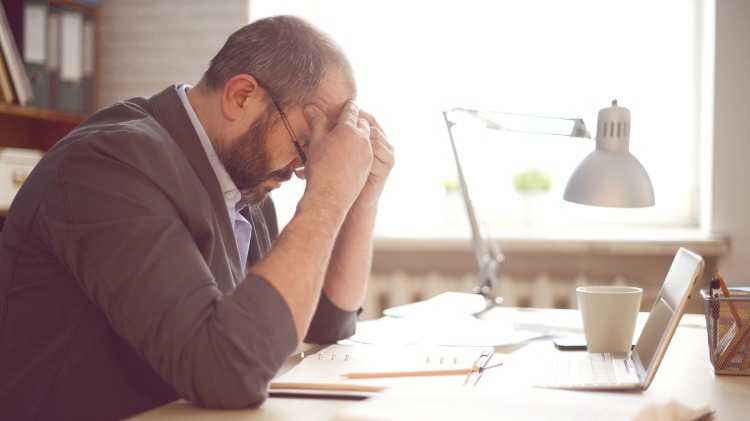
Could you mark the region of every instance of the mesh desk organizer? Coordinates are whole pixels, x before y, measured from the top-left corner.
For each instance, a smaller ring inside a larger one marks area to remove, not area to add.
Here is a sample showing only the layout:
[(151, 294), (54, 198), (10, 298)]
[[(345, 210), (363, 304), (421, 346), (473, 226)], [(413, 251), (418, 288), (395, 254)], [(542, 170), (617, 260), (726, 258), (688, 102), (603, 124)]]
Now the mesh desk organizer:
[(715, 291), (712, 297), (710, 290), (700, 290), (704, 301), (704, 309), (706, 320), (710, 360), (714, 373), (719, 374), (744, 375), (750, 375), (750, 290), (744, 289), (737, 290), (733, 289), (729, 298), (720, 292)]

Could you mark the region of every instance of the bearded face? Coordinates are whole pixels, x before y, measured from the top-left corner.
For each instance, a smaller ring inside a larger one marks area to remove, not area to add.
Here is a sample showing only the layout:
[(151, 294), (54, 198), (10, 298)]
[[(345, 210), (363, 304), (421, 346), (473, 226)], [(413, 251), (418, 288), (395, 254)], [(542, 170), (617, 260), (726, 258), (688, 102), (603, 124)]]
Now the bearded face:
[(268, 110), (257, 119), (246, 132), (228, 146), (216, 150), (217, 155), (241, 194), (241, 202), (250, 206), (261, 205), (272, 188), (264, 186), (264, 182), (273, 178), (286, 181), (291, 178), (292, 173), (285, 169), (274, 171), (270, 169), (271, 157), (268, 145), (268, 136), (276, 122), (275, 111)]

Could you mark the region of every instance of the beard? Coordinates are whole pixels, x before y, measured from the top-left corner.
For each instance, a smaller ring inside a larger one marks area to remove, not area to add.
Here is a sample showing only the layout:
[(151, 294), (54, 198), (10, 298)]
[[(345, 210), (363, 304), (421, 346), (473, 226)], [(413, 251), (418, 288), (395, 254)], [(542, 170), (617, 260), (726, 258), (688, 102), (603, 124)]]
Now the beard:
[(250, 206), (259, 206), (264, 202), (271, 189), (262, 184), (272, 178), (277, 178), (282, 181), (288, 181), (291, 177), (293, 172), (286, 170), (271, 171), (270, 165), (271, 159), (267, 146), (268, 136), (276, 122), (272, 117), (269, 109), (251, 125), (249, 129), (228, 147), (216, 150), (217, 155), (230, 177), (241, 194), (240, 202)]

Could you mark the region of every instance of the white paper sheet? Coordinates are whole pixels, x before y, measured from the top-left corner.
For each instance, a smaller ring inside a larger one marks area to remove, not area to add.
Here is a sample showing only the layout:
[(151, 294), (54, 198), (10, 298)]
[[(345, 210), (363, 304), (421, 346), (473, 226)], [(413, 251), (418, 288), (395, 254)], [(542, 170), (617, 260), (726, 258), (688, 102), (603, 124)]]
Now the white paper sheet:
[(657, 401), (640, 394), (626, 394), (562, 391), (518, 387), (503, 389), (486, 389), (466, 388), (417, 390), (395, 389), (386, 390), (376, 396), (348, 407), (335, 417), (335, 421), (450, 421), (461, 420), (484, 421), (511, 420), (600, 421), (670, 421), (695, 420), (711, 412), (708, 407), (694, 409), (675, 401)]

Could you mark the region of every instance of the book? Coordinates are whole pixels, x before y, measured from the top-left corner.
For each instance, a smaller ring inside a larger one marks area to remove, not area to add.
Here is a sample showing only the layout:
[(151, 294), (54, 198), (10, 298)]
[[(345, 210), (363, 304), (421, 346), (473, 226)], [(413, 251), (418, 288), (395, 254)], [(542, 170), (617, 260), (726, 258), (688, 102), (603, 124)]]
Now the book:
[(19, 51), (8, 20), (5, 11), (5, 7), (0, 7), (0, 52), (2, 52), (13, 87), (16, 98), (20, 105), (27, 105), (33, 96), (32, 86), (28, 77)]
[(15, 96), (11, 81), (7, 71), (4, 56), (0, 53), (0, 100), (2, 103), (11, 104), (15, 102)]
[(477, 371), (477, 365), (482, 356), (492, 355), (491, 350), (485, 347), (461, 347), (402, 345), (396, 346), (355, 344), (337, 344), (329, 346), (314, 354), (306, 355), (290, 370), (274, 379), (269, 385), (270, 395), (312, 395), (366, 397), (391, 387), (423, 387), (443, 384), (447, 386), (463, 386), (473, 373)]

